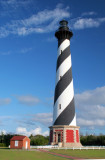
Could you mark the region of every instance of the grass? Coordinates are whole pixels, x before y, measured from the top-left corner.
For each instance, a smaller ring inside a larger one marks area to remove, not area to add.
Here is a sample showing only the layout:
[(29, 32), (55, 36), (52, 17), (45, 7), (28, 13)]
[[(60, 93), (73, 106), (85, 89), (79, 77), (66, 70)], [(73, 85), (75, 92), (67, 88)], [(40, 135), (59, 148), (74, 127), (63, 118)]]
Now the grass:
[(0, 160), (67, 160), (66, 158), (62, 158), (57, 156), (51, 155), (50, 154), (37, 151), (29, 151), (17, 150), (13, 150), (0, 148)]
[[(16, 150), (11, 150), (7, 148), (0, 148), (0, 160), (66, 160), (68, 159), (57, 156), (51, 155), (50, 154), (38, 151), (32, 151)], [(62, 150), (58, 149), (60, 150), (50, 150), (50, 152), (61, 153), (59, 154), (67, 155), (73, 157), (81, 158), (85, 159), (89, 158), (92, 159), (105, 159), (105, 150)]]
[(87, 159), (86, 158), (90, 159), (88, 158), (97, 159), (105, 159), (105, 149), (101, 150), (68, 150), (70, 149), (66, 150), (61, 150), (63, 149), (59, 150), (49, 150), (52, 152), (58, 153), (70, 156), (75, 157)]

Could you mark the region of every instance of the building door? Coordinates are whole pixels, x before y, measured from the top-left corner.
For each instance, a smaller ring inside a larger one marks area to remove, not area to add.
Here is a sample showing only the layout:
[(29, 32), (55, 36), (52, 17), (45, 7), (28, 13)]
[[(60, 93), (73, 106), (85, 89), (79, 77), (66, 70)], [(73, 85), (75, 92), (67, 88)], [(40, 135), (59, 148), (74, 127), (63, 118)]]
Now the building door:
[(59, 132), (58, 137), (58, 142), (61, 142), (61, 134)]
[(28, 141), (26, 141), (26, 149), (28, 149)]

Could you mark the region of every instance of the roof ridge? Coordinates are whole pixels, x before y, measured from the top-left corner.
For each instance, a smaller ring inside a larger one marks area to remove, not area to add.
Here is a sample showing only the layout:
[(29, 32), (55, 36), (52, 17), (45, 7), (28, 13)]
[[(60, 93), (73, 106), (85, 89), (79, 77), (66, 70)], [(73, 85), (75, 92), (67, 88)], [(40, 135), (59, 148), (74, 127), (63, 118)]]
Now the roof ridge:
[(14, 136), (10, 139), (13, 140), (22, 140), (26, 137), (29, 138), (26, 136), (23, 135), (19, 136)]

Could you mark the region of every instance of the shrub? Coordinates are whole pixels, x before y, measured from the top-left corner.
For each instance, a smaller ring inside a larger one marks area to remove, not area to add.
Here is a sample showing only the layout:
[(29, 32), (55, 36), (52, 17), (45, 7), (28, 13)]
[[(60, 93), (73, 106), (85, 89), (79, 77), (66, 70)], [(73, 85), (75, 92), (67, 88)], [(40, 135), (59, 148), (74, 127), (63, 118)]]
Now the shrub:
[(0, 143), (0, 147), (5, 147), (7, 146), (3, 143)]

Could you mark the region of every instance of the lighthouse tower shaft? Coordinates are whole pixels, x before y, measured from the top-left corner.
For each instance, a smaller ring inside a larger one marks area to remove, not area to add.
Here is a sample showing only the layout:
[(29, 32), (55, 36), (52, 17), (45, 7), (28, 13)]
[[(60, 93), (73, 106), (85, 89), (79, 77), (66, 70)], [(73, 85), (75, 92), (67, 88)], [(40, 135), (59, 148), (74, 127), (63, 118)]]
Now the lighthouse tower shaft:
[(79, 133), (79, 128), (76, 124), (75, 106), (74, 101), (74, 91), (73, 87), (72, 68), (71, 58), (70, 47), (70, 39), (73, 35), (72, 31), (69, 30), (68, 26), (68, 22), (64, 20), (62, 20), (61, 22), (60, 20), (60, 25), (59, 29), (55, 32), (55, 37), (57, 38), (58, 42), (58, 53), (57, 57), (56, 74), (55, 94), (54, 97), (53, 116), (53, 126), (49, 127), (50, 129), (50, 144), (54, 145), (58, 143), (59, 147), (79, 147), (81, 146), (80, 142)]
[(58, 54), (57, 59), (56, 76), (55, 93), (54, 100), (53, 117), (53, 125), (69, 125), (76, 126), (75, 106), (74, 103), (74, 91), (73, 87), (72, 70), (71, 56), (70, 49), (70, 38), (71, 38), (73, 34), (69, 29), (66, 21), (61, 21), (60, 23), (60, 27), (57, 32), (56, 30), (55, 36), (58, 40)]

